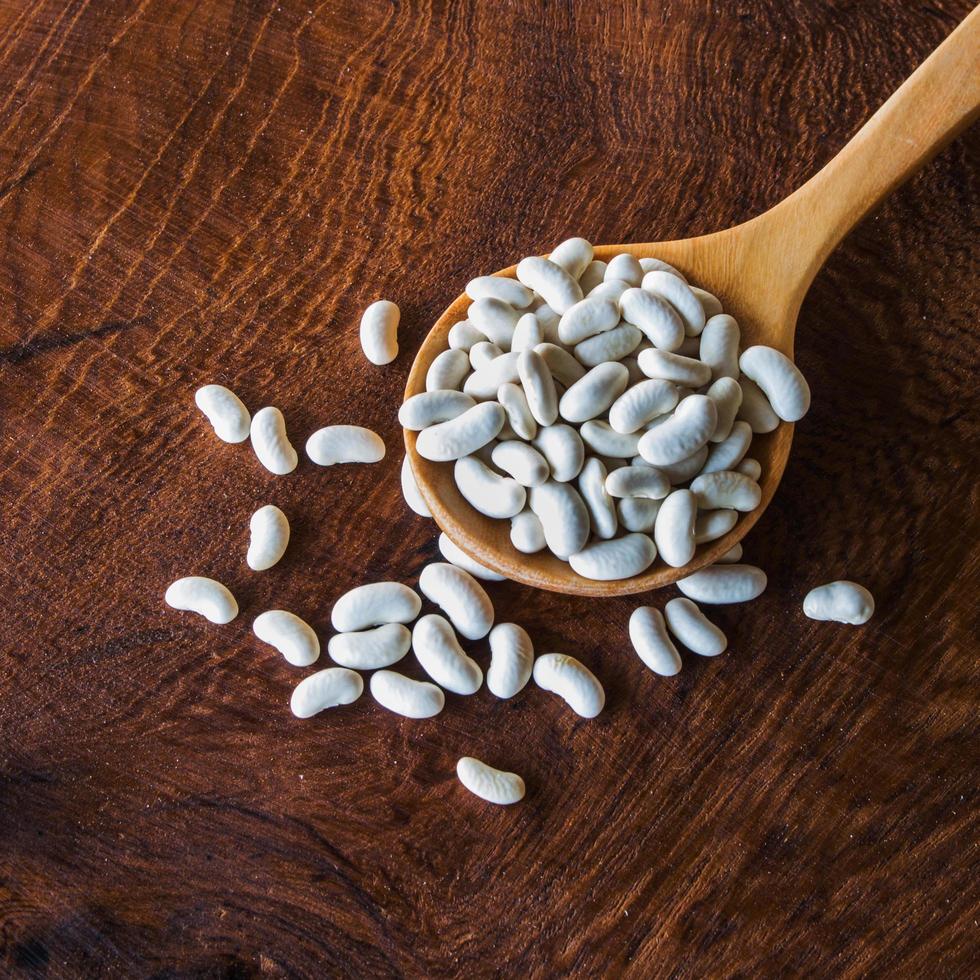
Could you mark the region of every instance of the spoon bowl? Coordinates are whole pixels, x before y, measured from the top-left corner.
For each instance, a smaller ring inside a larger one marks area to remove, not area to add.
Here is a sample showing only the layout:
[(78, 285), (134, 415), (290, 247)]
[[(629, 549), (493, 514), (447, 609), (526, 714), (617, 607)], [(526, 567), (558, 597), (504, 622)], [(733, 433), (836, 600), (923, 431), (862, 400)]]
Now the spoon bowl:
[[(980, 73), (975, 71), (974, 53), (980, 45), (980, 6), (930, 56), (828, 164), (797, 191), (765, 213), (734, 228), (690, 239), (642, 244), (596, 246), (595, 258), (607, 261), (619, 253), (662, 259), (678, 268), (690, 282), (715, 294), (741, 327), (741, 350), (754, 345), (768, 345), (793, 358), (793, 342), (799, 308), (814, 276), (842, 237), (891, 191), (909, 177), (977, 117), (980, 106)], [(455, 484), (452, 463), (427, 461), (416, 452), (416, 432), (405, 430), (406, 451), (421, 494), (439, 527), (468, 555), (507, 578), (542, 589), (580, 595), (605, 596), (639, 593), (666, 586), (717, 560), (743, 538), (764, 513), (782, 478), (792, 444), (794, 425), (782, 422), (773, 433), (754, 436), (749, 453), (761, 463), (761, 502), (721, 538), (698, 547), (691, 563), (676, 569), (658, 559), (641, 575), (616, 581), (596, 581), (582, 577), (547, 550), (531, 555), (521, 553), (510, 544), (510, 521), (484, 517), (463, 498)], [(446, 310), (427, 335), (412, 365), (405, 391), (406, 398), (424, 391), (427, 370), (438, 354), (448, 348), (448, 333), (455, 323), (465, 318), (470, 299), (463, 293)], [(496, 273), (514, 278), (516, 265)]]

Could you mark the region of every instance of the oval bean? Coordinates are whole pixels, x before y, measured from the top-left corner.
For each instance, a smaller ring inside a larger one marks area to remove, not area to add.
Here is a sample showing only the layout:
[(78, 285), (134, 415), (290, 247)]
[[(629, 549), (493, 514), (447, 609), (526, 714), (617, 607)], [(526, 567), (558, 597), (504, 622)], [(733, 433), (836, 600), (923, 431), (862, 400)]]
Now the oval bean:
[(416, 623), (412, 632), (412, 646), (418, 661), (428, 676), (443, 689), (462, 695), (473, 695), (482, 686), (483, 672), (479, 665), (465, 653), (459, 644), (452, 626), (444, 617), (434, 614), (422, 616)]
[(421, 609), (421, 599), (412, 589), (398, 582), (386, 581), (360, 586), (348, 591), (335, 602), (331, 616), (332, 627), (339, 632), (354, 632), (378, 625), (411, 622), (417, 617)]
[(457, 774), (460, 781), (465, 788), (478, 797), (492, 804), (507, 805), (519, 802), (525, 796), (525, 785), (523, 779), (517, 774), (495, 769), (472, 757), (462, 757), (457, 764)]
[(488, 298), (492, 298), (505, 303), (517, 309), (527, 308), (533, 300), (534, 296), (533, 292), (516, 280), (508, 277), (490, 275), (492, 276), (479, 276), (470, 280), (465, 289), (466, 295), (473, 301)]
[(701, 474), (691, 482), (691, 489), (697, 498), (699, 507), (703, 510), (713, 510), (729, 508), (742, 512), (749, 512), (757, 508), (761, 500), (761, 488), (752, 480), (743, 474), (730, 470)]
[(491, 651), (491, 662), (486, 674), (487, 688), (497, 697), (503, 699), (512, 698), (524, 688), (531, 676), (534, 659), (533, 645), (526, 631), (515, 623), (502, 623), (493, 627), (488, 638)]
[(484, 402), (473, 407), (454, 419), (431, 426), (422, 431), (417, 438), (416, 449), (421, 456), (432, 461), (451, 461), (473, 453), (494, 439), (503, 427), (506, 415), (501, 405), (495, 402)]
[(319, 641), (315, 632), (304, 620), (290, 612), (276, 609), (267, 611), (257, 616), (253, 622), (253, 631), (258, 639), (274, 647), (291, 665), (303, 667), (312, 664), (319, 658), (320, 650)]
[(191, 576), (176, 580), (166, 589), (165, 600), (168, 605), (177, 610), (195, 612), (216, 624), (225, 624), (232, 621), (238, 615), (238, 605), (232, 593), (221, 583), (209, 578), (198, 576)]
[(762, 470), (761, 465), (758, 460), (751, 458), (745, 458), (735, 467), (736, 471), (744, 474), (754, 481), (758, 482), (761, 476)]
[(800, 420), (808, 411), (810, 403), (810, 389), (803, 375), (792, 361), (779, 351), (767, 346), (752, 346), (743, 351), (739, 359), (739, 366), (742, 373), (758, 385), (767, 398), (770, 405), (777, 416), (784, 421), (793, 422)]
[(717, 559), (716, 564), (733, 564), (741, 562), (743, 555), (743, 545), (739, 542), (734, 545), (730, 550)]
[(578, 432), (570, 426), (563, 424), (543, 426), (532, 441), (532, 445), (544, 456), (549, 465), (553, 481), (564, 483), (576, 478), (583, 465), (585, 454), (584, 444)]
[(590, 420), (582, 425), (580, 431), (581, 439), (593, 452), (617, 459), (626, 459), (636, 454), (640, 437), (638, 433), (620, 433), (613, 429), (608, 423), (597, 420)]
[(553, 343), (544, 343), (536, 347), (535, 351), (540, 354), (555, 380), (568, 388), (585, 375), (586, 369), (571, 353)]
[(542, 299), (538, 298), (532, 303), (530, 310), (538, 319), (545, 338), (545, 342), (558, 344), (558, 325), (561, 317)]
[(550, 481), (542, 486), (531, 488), (529, 498), (531, 508), (541, 521), (547, 546), (557, 557), (567, 560), (569, 556), (582, 550), (588, 540), (590, 524), (587, 508), (578, 492), (566, 483)]
[(273, 505), (267, 505), (254, 512), (250, 520), (250, 539), (246, 559), (249, 568), (255, 571), (262, 571), (271, 568), (282, 558), (289, 541), (290, 529), (287, 517), (279, 508)]
[(359, 330), (360, 343), (367, 359), (374, 365), (384, 365), (390, 363), (397, 357), (398, 351), (397, 331), (400, 318), (400, 311), (397, 305), (387, 300), (379, 300), (369, 305), (362, 314)]
[(594, 298), (590, 297), (582, 300), (570, 308), (563, 314), (559, 323), (558, 333), (560, 341), (569, 346), (577, 344), (589, 338), (614, 328), (620, 321), (619, 310), (615, 302), (608, 299)]
[(748, 423), (741, 421), (736, 421), (733, 425), (730, 433), (723, 441), (712, 445), (702, 468), (702, 474), (706, 474), (734, 469), (747, 451), (752, 439), (752, 430)]
[(702, 362), (708, 365), (711, 370), (711, 377), (716, 380), (723, 377), (727, 377), (737, 381), (740, 375), (738, 359), (740, 336), (738, 323), (734, 318), (726, 314), (719, 314), (708, 319), (699, 340), (699, 355)]
[(658, 270), (668, 272), (687, 282), (686, 277), (672, 265), (662, 260), (655, 258), (640, 258), (639, 261), (641, 268), (645, 274), (649, 272)]
[(697, 286), (690, 286), (691, 290), (698, 299), (701, 304), (706, 320), (722, 313), (723, 307), (721, 301), (713, 294)]
[(593, 299), (608, 299), (618, 304), (622, 295), (627, 289), (631, 288), (629, 283), (619, 279), (604, 279), (604, 281), (594, 286), (588, 294), (588, 298)]
[(585, 463), (578, 479), (578, 488), (589, 515), (592, 531), (600, 539), (611, 539), (616, 533), (618, 526), (615, 504), (606, 489), (606, 467), (597, 457), (590, 457)]
[(655, 544), (664, 562), (673, 567), (682, 567), (693, 559), (695, 549), (695, 529), (697, 513), (697, 501), (691, 490), (675, 490), (665, 498), (657, 515), (654, 533)]
[(414, 431), (420, 431), (432, 425), (455, 418), (476, 404), (475, 400), (468, 395), (456, 390), (433, 390), (420, 393), (410, 397), (400, 406), (398, 417), (399, 422), (404, 428)]
[(494, 612), (490, 598), (482, 587), (469, 573), (448, 563), (431, 563), (423, 569), (419, 579), (419, 588), (428, 599), (442, 609), (457, 631), (467, 639), (474, 640), (481, 638), (488, 633), (493, 623)]
[(645, 274), (642, 281), (643, 290), (666, 300), (678, 313), (684, 324), (685, 333), (689, 336), (697, 336), (703, 331), (705, 324), (705, 312), (699, 300), (684, 280), (672, 273), (661, 270), (655, 270)]
[(846, 580), (839, 580), (815, 588), (808, 593), (804, 600), (803, 609), (806, 616), (812, 619), (824, 621), (833, 621), (853, 625), (863, 625), (873, 616), (875, 605), (873, 596), (866, 588), (854, 582)]
[(623, 318), (640, 329), (655, 347), (674, 352), (682, 343), (685, 335), (684, 323), (677, 311), (666, 300), (643, 289), (634, 287), (624, 291), (619, 300)]
[(303, 679), (293, 690), (290, 700), (290, 708), (295, 717), (302, 719), (309, 718), (326, 709), (351, 703), (357, 700), (363, 692), (364, 685), (361, 676), (352, 670), (337, 667), (323, 669)]
[(701, 387), (709, 382), (711, 375), (710, 367), (695, 359), (667, 351), (652, 348), (640, 352), (638, 356), (639, 367), (648, 377), (694, 388)]
[(682, 663), (679, 653), (667, 635), (663, 616), (658, 609), (648, 606), (641, 606), (634, 610), (629, 621), (629, 633), (631, 642), (636, 652), (645, 665), (656, 674), (663, 676), (675, 676), (681, 669)]
[(557, 694), (579, 715), (586, 718), (593, 718), (601, 712), (605, 701), (605, 693), (599, 681), (587, 667), (575, 658), (564, 654), (550, 653), (539, 656), (535, 662), (532, 675), (537, 686), (546, 691)]
[(656, 499), (665, 498), (670, 492), (670, 484), (666, 477), (657, 469), (648, 465), (631, 465), (618, 468), (608, 475), (605, 486), (608, 493), (613, 497), (626, 497)]
[(411, 647), (411, 631), (402, 623), (391, 623), (364, 631), (339, 633), (331, 637), (328, 642), (328, 653), (332, 660), (344, 667), (356, 670), (373, 670), (389, 667), (401, 660)]
[(525, 440), (532, 440), (537, 432), (537, 423), (530, 409), (523, 387), (513, 382), (509, 382), (500, 386), (497, 393), (497, 400), (506, 412), (506, 420), (505, 424), (510, 426), (516, 436)]
[(603, 282), (605, 271), (608, 265), (603, 261), (597, 260), (593, 260), (588, 265), (579, 278), (579, 285), (584, 295), (588, 296), (592, 290)]
[(487, 581), (504, 581), (506, 577), (499, 574), (472, 558), (450, 539), (443, 531), (438, 537), (438, 547), (440, 552), (447, 561), (469, 573), (476, 578)]
[(770, 405), (766, 396), (759, 387), (746, 376), (741, 376), (739, 382), (742, 389), (742, 401), (737, 415), (738, 419), (746, 421), (751, 427), (753, 433), (761, 434), (773, 431), (779, 426), (779, 418)]
[(369, 686), (371, 694), (381, 706), (395, 713), (409, 718), (418, 719), (433, 717), (442, 711), (445, 701), (443, 691), (434, 684), (412, 680), (399, 673), (387, 670), (380, 670), (371, 675)]
[(529, 409), (536, 422), (543, 426), (552, 426), (558, 417), (558, 399), (552, 373), (538, 348), (521, 352), (517, 361), (518, 374)]
[(522, 510), (526, 501), (526, 491), (520, 483), (508, 477), (501, 477), (478, 458), (474, 456), (466, 456), (456, 461), (454, 469), (455, 482), (462, 496), (479, 512), (493, 518), (510, 518)]
[(246, 407), (234, 392), (223, 386), (215, 384), (209, 384), (198, 389), (195, 394), (195, 403), (208, 420), (218, 438), (226, 442), (236, 444), (244, 441), (249, 437), (251, 418)]
[(695, 603), (687, 598), (674, 598), (665, 605), (664, 613), (669, 630), (678, 641), (693, 652), (701, 656), (712, 657), (720, 655), (727, 648), (728, 642), (724, 632), (707, 618)]
[(523, 355), (512, 352), (508, 352), (497, 357), (467, 377), (463, 387), (464, 392), (480, 401), (494, 399), (501, 384), (516, 382), (519, 380), (518, 366), (518, 358)]
[(288, 439), (284, 417), (279, 409), (274, 407), (264, 407), (252, 418), (250, 432), (252, 447), (260, 463), (271, 472), (277, 475), (284, 475), (293, 471), (298, 463), (298, 455)]
[(502, 349), (496, 344), (489, 341), (480, 341), (472, 346), (469, 352), (469, 358), (471, 366), (474, 371), (478, 371), (503, 353)]
[(623, 393), (628, 382), (628, 371), (621, 363), (610, 362), (591, 369), (585, 376), (568, 388), (559, 401), (559, 415), (570, 422), (581, 423), (600, 415)]
[(545, 482), (550, 475), (550, 468), (546, 460), (536, 449), (524, 442), (516, 440), (500, 441), (493, 449), (491, 458), (494, 465), (508, 474), (521, 485), (527, 487), (535, 486)]
[(644, 337), (639, 329), (628, 323), (621, 323), (612, 329), (587, 339), (576, 345), (573, 352), (576, 359), (585, 366), (591, 368), (608, 361), (620, 361), (636, 349)]
[(419, 489), (407, 455), (403, 459), (401, 467), (401, 488), (403, 497), (412, 511), (423, 517), (432, 517), (431, 513)]
[(717, 424), (717, 411), (714, 401), (702, 395), (691, 395), (680, 402), (672, 415), (662, 424), (645, 432), (638, 445), (639, 454), (649, 463), (657, 466), (677, 463), (691, 456), (707, 443)]
[[(708, 456), (709, 450), (707, 444), (691, 456), (674, 464), (662, 464), (657, 467), (666, 476), (673, 487), (686, 482), (701, 471)], [(634, 464), (638, 461), (649, 466), (642, 457), (637, 457)]]
[(734, 510), (723, 510), (711, 510), (699, 515), (695, 525), (695, 542), (699, 544), (716, 540), (726, 534), (734, 527), (738, 520), (738, 512)]
[(710, 438), (709, 442), (718, 443), (724, 441), (730, 434), (739, 407), (742, 399), (742, 391), (738, 382), (728, 376), (719, 378), (710, 385), (705, 394), (715, 402), (717, 414), (717, 421), (715, 429)]
[(495, 298), (488, 297), (475, 300), (467, 310), (467, 316), (471, 323), (491, 341), (503, 350), (510, 350), (511, 342), (516, 325), (521, 315), (510, 304)]
[(426, 374), (426, 391), (447, 390), (457, 390), (470, 371), (471, 367), (467, 351), (460, 349), (451, 349), (440, 352), (432, 362)]
[(549, 255), (549, 260), (563, 269), (575, 280), (579, 280), (582, 275), (593, 259), (593, 246), (586, 239), (579, 237), (574, 237), (561, 242)]
[(518, 353), (532, 349), (539, 344), (545, 342), (545, 334), (537, 315), (533, 313), (526, 313), (520, 317), (515, 327), (511, 343), (511, 350)]
[(697, 602), (712, 604), (723, 604), (744, 602), (755, 599), (765, 590), (767, 583), (766, 574), (759, 568), (745, 564), (716, 564), (700, 570), (676, 583), (682, 593)]
[(487, 340), (484, 334), (480, 331), (468, 320), (456, 322), (450, 330), (448, 336), (449, 347), (467, 352), (477, 343)]
[(518, 265), (516, 272), (519, 280), (526, 286), (541, 296), (550, 308), (560, 315), (565, 313), (568, 309), (583, 298), (578, 282), (560, 266), (546, 259), (536, 256), (524, 258)]
[(372, 463), (380, 461), (385, 455), (385, 444), (379, 435), (364, 427), (353, 425), (333, 425), (321, 428), (312, 434), (307, 441), (305, 448), (308, 456), (316, 465), (327, 466), (348, 463)]
[(649, 532), (653, 530), (663, 500), (652, 500), (645, 498), (624, 498), (617, 501), (617, 511), (620, 522), (627, 531)]
[(678, 400), (678, 390), (672, 383), (660, 380), (643, 380), (628, 388), (611, 406), (609, 414), (609, 422), (612, 428), (621, 433), (635, 433), (654, 418), (670, 412), (676, 407)]
[(533, 511), (526, 509), (511, 519), (510, 540), (514, 547), (519, 551), (526, 554), (538, 553), (546, 547), (546, 542), (543, 527), (540, 520)]
[(605, 541), (597, 541), (586, 545), (580, 552), (570, 555), (568, 561), (574, 571), (583, 577), (600, 581), (620, 580), (638, 575), (650, 566), (656, 558), (656, 548), (648, 535), (640, 533), (630, 533), (621, 537)]
[(605, 276), (606, 281), (619, 280), (625, 282), (632, 287), (638, 287), (642, 281), (644, 273), (639, 261), (631, 253), (620, 253), (611, 259), (607, 266)]

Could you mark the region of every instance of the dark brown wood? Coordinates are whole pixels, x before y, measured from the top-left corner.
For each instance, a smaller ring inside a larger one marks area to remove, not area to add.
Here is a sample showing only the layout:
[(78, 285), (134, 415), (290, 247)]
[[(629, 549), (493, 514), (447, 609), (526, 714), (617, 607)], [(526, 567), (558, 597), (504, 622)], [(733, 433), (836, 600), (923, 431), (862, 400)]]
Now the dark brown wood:
[[(821, 165), (971, 9), (966, 0), (603, 4), (24, 0), (0, 5), (0, 554), (0, 964), (13, 976), (304, 976), (967, 977), (975, 967), (976, 919), (977, 273), (977, 131), (968, 132), (845, 241), (816, 280), (800, 316), (796, 355), (815, 392), (779, 492), (745, 547), (771, 578), (757, 603), (715, 611), (732, 649), (669, 680), (650, 675), (629, 650), (625, 625), (636, 599), (586, 600), (504, 585), (492, 587), (498, 618), (525, 624), (539, 649), (579, 654), (607, 685), (608, 710), (586, 722), (534, 688), (510, 702), (452, 697), (440, 718), (416, 723), (384, 713), (370, 700), (300, 723), (286, 707), (300, 672), (250, 636), (253, 615), (275, 605), (306, 615), (327, 641), (331, 603), (347, 587), (384, 576), (411, 581), (436, 554), (434, 529), (400, 501), (396, 407), (416, 345), (468, 278), (579, 232), (601, 243), (679, 238), (731, 225), (770, 207)], [(252, 407), (281, 406), (297, 445), (321, 423), (360, 422), (382, 432), (391, 454), (380, 466), (266, 474), (246, 447), (219, 444), (191, 401), (195, 387), (226, 382)], [(877, 617), (863, 630), (808, 621), (799, 607), (808, 587), (844, 575), (868, 584), (878, 599)], [(163, 606), (166, 584), (185, 573), (213, 574), (235, 590), (243, 615), (223, 628)], [(264, 502), (277, 502), (293, 520), (293, 545), (275, 570), (250, 574), (243, 561), (248, 515)], [(522, 806), (492, 809), (461, 790), (453, 766), (466, 753), (524, 774), (529, 790)], [(383, 295), (402, 306), (401, 357), (379, 370), (359, 356), (359, 311)]]

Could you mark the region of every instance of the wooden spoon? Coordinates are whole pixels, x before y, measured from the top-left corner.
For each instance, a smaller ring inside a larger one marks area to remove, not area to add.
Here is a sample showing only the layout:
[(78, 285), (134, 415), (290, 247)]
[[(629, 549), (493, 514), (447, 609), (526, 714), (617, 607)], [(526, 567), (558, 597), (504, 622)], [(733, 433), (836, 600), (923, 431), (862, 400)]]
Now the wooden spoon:
[[(889, 99), (835, 157), (802, 187), (769, 211), (734, 228), (691, 239), (654, 243), (595, 247), (595, 258), (607, 260), (619, 253), (660, 258), (678, 267), (692, 282), (716, 294), (741, 326), (742, 348), (757, 344), (773, 346), (792, 358), (795, 327), (801, 303), (817, 271), (837, 244), (865, 215), (975, 119), (980, 107), (980, 10), (978, 6)], [(608, 582), (585, 579), (547, 551), (525, 556), (514, 548), (509, 540), (510, 521), (487, 518), (471, 508), (455, 487), (452, 463), (433, 463), (416, 454), (416, 432), (405, 431), (406, 448), (419, 489), (440, 528), (470, 556), (512, 580), (556, 592), (600, 596), (637, 593), (665, 586), (716, 560), (735, 545), (759, 519), (775, 492), (788, 460), (794, 425), (783, 423), (771, 434), (754, 437), (749, 453), (762, 464), (760, 507), (742, 517), (727, 535), (698, 549), (694, 558), (685, 568), (670, 568), (658, 559), (648, 571), (633, 578)], [(425, 375), (435, 356), (447, 348), (450, 326), (465, 318), (470, 299), (464, 294), (456, 299), (435, 324), (419, 350), (406, 384), (406, 398), (425, 390)], [(513, 277), (515, 265), (497, 273)]]

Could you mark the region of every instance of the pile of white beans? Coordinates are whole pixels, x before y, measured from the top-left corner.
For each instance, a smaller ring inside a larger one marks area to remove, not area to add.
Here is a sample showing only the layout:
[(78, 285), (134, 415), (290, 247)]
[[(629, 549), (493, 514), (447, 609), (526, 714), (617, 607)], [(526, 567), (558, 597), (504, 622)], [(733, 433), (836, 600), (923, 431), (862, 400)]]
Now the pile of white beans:
[(516, 266), (516, 278), (483, 275), (469, 282), (467, 318), (450, 328), (448, 349), (436, 356), (427, 373), (426, 390), (405, 401), (398, 417), (405, 428), (418, 431), (417, 452), (426, 459), (453, 464), (456, 486), (470, 505), (485, 516), (511, 520), (511, 543), (524, 554), (548, 549), (586, 579), (617, 580), (641, 574), (659, 557), (668, 565), (681, 568), (693, 559), (697, 545), (721, 538), (761, 502), (760, 463), (748, 456), (753, 434), (771, 432), (781, 421), (798, 421), (809, 408), (810, 392), (803, 376), (788, 357), (770, 347), (754, 346), (740, 352), (740, 327), (715, 296), (687, 282), (682, 273), (664, 261), (622, 253), (607, 262), (594, 260), (592, 245), (580, 237), (562, 242), (547, 258), (527, 257)]
[[(801, 417), (810, 402), (806, 383), (791, 362), (769, 347), (738, 351), (739, 328), (714, 296), (688, 284), (678, 271), (658, 260), (617, 256), (607, 264), (595, 261), (585, 239), (570, 239), (547, 258), (524, 259), (514, 279), (484, 276), (469, 282), (469, 318), (451, 328), (449, 349), (437, 357), (428, 374), (426, 392), (405, 401), (398, 416), (404, 427), (419, 431), (418, 451), (428, 459), (454, 461), (456, 482), (464, 496), (480, 513), (511, 520), (514, 546), (529, 554), (547, 547), (586, 578), (617, 579), (641, 573), (659, 555), (675, 568), (690, 562), (697, 544), (719, 538), (759, 502), (759, 465), (745, 456), (753, 434)], [(441, 533), (438, 547), (446, 561), (425, 565), (415, 589), (394, 580), (355, 587), (334, 602), (327, 653), (336, 666), (318, 670), (297, 683), (289, 702), (299, 719), (358, 700), (366, 687), (360, 672), (371, 671), (368, 688), (377, 704), (408, 719), (427, 719), (443, 711), (446, 693), (470, 697), (485, 685), (497, 699), (514, 698), (532, 681), (586, 719), (599, 715), (606, 701), (599, 679), (577, 658), (561, 653), (536, 654), (529, 634), (517, 623), (497, 623), (491, 598), (478, 580), (502, 581)], [(741, 563), (741, 544), (720, 559), (677, 583), (684, 597), (633, 611), (628, 635), (643, 664), (659, 675), (672, 676), (682, 668), (676, 642), (699, 656), (714, 657), (727, 649), (727, 636), (696, 605), (750, 601), (767, 587), (763, 570)], [(257, 458), (273, 475), (289, 474), (300, 462), (278, 408), (265, 407), (252, 416), (233, 391), (207, 384), (194, 397), (219, 438), (230, 443), (250, 442)], [(306, 669), (320, 660), (317, 631), (294, 612), (272, 608), (255, 616), (252, 632), (293, 666)], [(331, 425), (315, 431), (306, 442), (306, 454), (317, 465), (378, 462), (386, 456), (382, 438), (360, 425)], [(227, 586), (211, 578), (191, 575), (172, 582), (164, 597), (169, 605), (226, 625), (239, 614), (238, 602)], [(805, 597), (804, 612), (811, 618), (858, 624), (869, 620), (875, 604), (866, 588), (840, 580), (814, 589)], [(267, 571), (283, 557), (291, 537), (288, 518), (270, 503), (251, 515), (245, 561), (252, 571)], [(517, 803), (526, 793), (523, 778), (466, 755), (457, 763), (457, 777), (470, 792), (494, 804)], [(388, 364), (398, 355), (396, 304), (381, 300), (364, 311), (360, 331), (361, 346), (372, 364)], [(403, 495), (415, 513), (431, 517), (405, 458), (400, 472)], [(420, 682), (392, 669), (411, 651), (429, 680)], [(488, 640), (488, 670), (463, 649), (460, 640)], [(441, 612), (423, 615), (419, 592)]]

